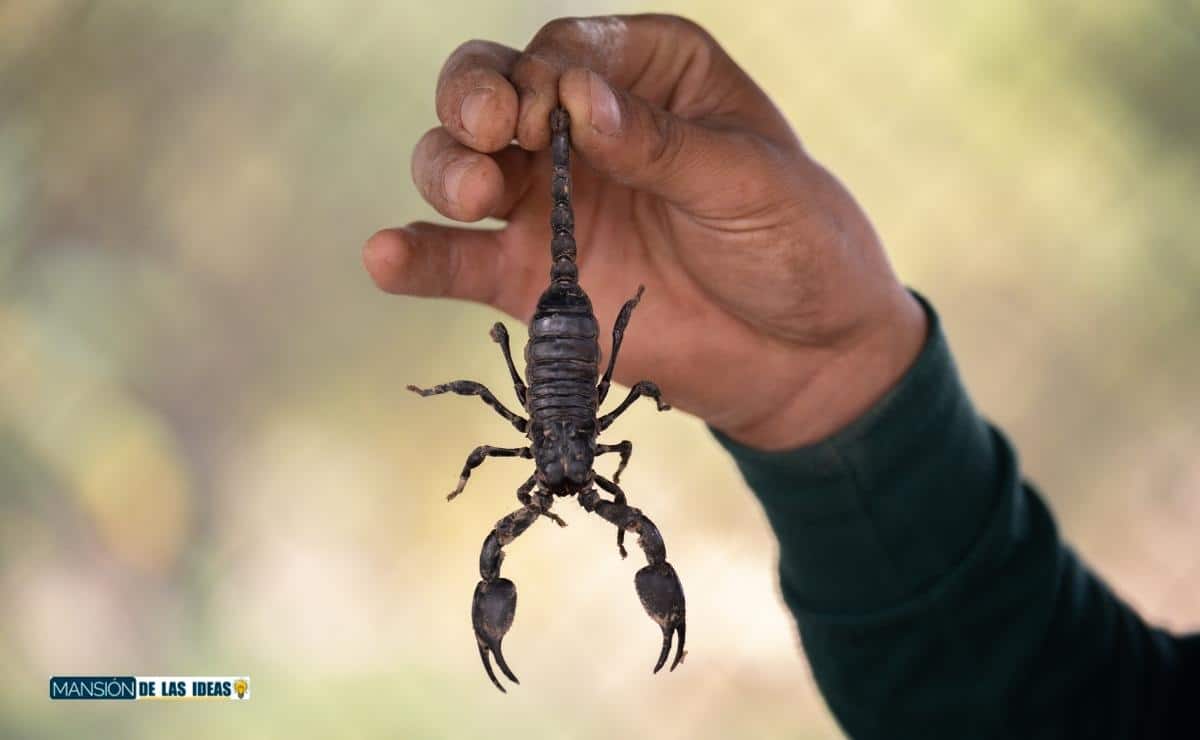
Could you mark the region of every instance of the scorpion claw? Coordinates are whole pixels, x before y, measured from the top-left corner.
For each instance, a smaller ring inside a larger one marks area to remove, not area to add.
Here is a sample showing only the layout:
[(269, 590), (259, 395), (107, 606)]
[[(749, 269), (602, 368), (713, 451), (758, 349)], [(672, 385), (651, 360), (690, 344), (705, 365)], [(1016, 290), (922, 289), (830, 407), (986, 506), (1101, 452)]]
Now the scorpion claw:
[(514, 683), (519, 685), (519, 681), (517, 678), (508, 666), (499, 648), (498, 644), (494, 652), (497, 663), (504, 675)]
[(503, 693), (508, 692), (498, 680), (494, 672), (489, 658), (489, 654), (487, 650), (483, 645), (479, 645), (479, 651), (483, 665), (488, 676), (494, 685)]
[(676, 627), (676, 632), (678, 636), (678, 647), (675, 658), (668, 671), (674, 671), (677, 666), (682, 663), (687, 654), (684, 648), (686, 631), (686, 623), (682, 622)]
[(511, 625), (515, 614), (516, 600), (516, 586), (510, 579), (500, 578), (490, 582), (481, 580), (475, 591), (472, 608), (472, 621), (481, 657), (485, 670), (492, 681), (502, 692), (507, 692), (495, 676), (489, 658), (489, 653), (495, 656), (496, 662), (502, 673), (514, 683), (520, 683), (506, 662), (501, 652), (501, 642)]
[(673, 669), (684, 659), (685, 625), (685, 604), (682, 586), (672, 566), (665, 561), (654, 565), (649, 565), (638, 571), (635, 577), (635, 584), (641, 601), (646, 611), (662, 629), (663, 637), (662, 648), (653, 672), (658, 673), (666, 663), (674, 636), (678, 632), (675, 658), (669, 670)]

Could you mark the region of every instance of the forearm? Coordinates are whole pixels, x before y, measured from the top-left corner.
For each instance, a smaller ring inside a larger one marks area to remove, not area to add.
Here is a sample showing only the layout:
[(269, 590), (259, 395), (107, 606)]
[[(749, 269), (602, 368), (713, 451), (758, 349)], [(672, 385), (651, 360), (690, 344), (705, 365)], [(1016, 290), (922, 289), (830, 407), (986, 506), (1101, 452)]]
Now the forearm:
[(722, 438), (762, 503), (780, 543), (780, 570), (784, 596), (797, 621), (816, 678), (834, 713), (853, 737), (974, 737), (1045, 734), (1051, 736), (1137, 736), (1146, 718), (1162, 712), (1150, 704), (1167, 674), (1174, 643), (1167, 635), (1149, 629), (1075, 558), (1059, 539), (1051, 516), (1035, 492), (1021, 482), (1017, 460), (1008, 442), (977, 415), (961, 385), (935, 315), (930, 313), (929, 337), (915, 364), (889, 393), (858, 420), (821, 443), (783, 453), (761, 453)]

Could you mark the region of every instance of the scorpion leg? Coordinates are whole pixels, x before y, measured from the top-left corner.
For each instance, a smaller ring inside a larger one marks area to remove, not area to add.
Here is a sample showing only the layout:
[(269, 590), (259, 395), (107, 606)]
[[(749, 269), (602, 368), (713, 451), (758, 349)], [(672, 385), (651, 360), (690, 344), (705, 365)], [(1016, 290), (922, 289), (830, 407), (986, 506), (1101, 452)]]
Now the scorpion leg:
[(623, 338), (624, 332), (629, 322), (632, 312), (639, 302), (644, 292), (644, 286), (639, 286), (635, 296), (623, 305), (614, 324), (612, 344), (608, 365), (597, 388), (598, 394), (598, 403), (603, 403), (608, 393), (617, 357)]
[[(662, 629), (663, 645), (653, 672), (658, 672), (665, 664), (669, 655), (674, 634), (678, 634), (676, 654), (669, 670), (674, 670), (685, 658), (686, 612), (682, 586), (674, 569), (667, 561), (665, 547), (659, 529), (638, 509), (627, 505), (622, 500), (611, 502), (603, 499), (592, 488), (578, 495), (581, 505), (590, 512), (596, 513), (619, 528), (632, 530), (639, 535), (639, 543), (645, 554), (649, 564), (638, 571), (635, 577), (635, 585), (644, 609)], [(595, 482), (608, 491), (621, 490), (598, 475)]]
[(612, 479), (614, 483), (619, 483), (620, 476), (628, 464), (632, 449), (632, 443), (626, 439), (616, 444), (598, 444), (596, 447), (596, 456), (608, 453), (615, 452), (620, 453), (620, 461), (617, 469)]
[(484, 541), (479, 560), (481, 579), (474, 592), (472, 606), (472, 621), (481, 659), (488, 677), (499, 690), (506, 691), (494, 674), (489, 655), (494, 655), (501, 672), (515, 683), (520, 683), (502, 656), (501, 642), (513, 622), (517, 597), (515, 584), (511, 580), (500, 577), (500, 567), (504, 557), (503, 548), (526, 530), (544, 513), (540, 498), (531, 505), (526, 505), (500, 519)]
[(450, 392), (465, 396), (476, 395), (511, 423), (519, 432), (526, 433), (528, 421), (509, 410), (483, 385), (477, 382), (465, 380), (457, 380), (424, 389), (414, 385), (407, 385), (407, 389), (424, 397)]
[(634, 385), (627, 397), (611, 412), (599, 418), (598, 427), (600, 431), (605, 430), (641, 396), (646, 396), (655, 399), (659, 411), (668, 411), (671, 407), (662, 400), (660, 390), (656, 384), (650, 381), (643, 380)]
[(456, 488), (447, 496), (447, 500), (452, 500), (462, 492), (471, 474), (472, 470), (482, 464), (487, 457), (521, 457), (527, 459), (532, 459), (532, 452), (529, 447), (517, 448), (500, 448), (487, 445), (481, 445), (471, 452), (464, 465)]
[(526, 402), (527, 388), (525, 383), (516, 369), (511, 354), (509, 336), (505, 325), (501, 322), (497, 322), (491, 330), (490, 335), (493, 340), (500, 345), (504, 357), (514, 383), (514, 389), (519, 402), (524, 406)]

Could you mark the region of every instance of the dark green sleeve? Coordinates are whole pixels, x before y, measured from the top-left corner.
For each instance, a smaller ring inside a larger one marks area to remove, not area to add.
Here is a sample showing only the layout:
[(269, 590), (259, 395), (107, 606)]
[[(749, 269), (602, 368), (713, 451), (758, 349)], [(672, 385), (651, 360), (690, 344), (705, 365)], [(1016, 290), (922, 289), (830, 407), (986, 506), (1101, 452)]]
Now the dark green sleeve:
[(717, 433), (762, 504), (779, 542), (782, 593), (797, 621), (804, 648), (824, 697), (845, 731), (853, 738), (1124, 737), (1163, 736), (1169, 722), (1182, 729), (1184, 705), (1195, 704), (1200, 695), (1185, 697), (1181, 663), (1188, 662), (1195, 682), (1196, 640), (1180, 640), (1144, 624), (1060, 539), (1052, 516), (1035, 490), (1022, 480), (1014, 450), (1001, 433), (978, 416), (960, 382), (935, 312), (925, 304), (931, 324), (924, 349), (900, 383), (867, 414), (828, 440), (796, 450), (771, 454), (744, 447)]

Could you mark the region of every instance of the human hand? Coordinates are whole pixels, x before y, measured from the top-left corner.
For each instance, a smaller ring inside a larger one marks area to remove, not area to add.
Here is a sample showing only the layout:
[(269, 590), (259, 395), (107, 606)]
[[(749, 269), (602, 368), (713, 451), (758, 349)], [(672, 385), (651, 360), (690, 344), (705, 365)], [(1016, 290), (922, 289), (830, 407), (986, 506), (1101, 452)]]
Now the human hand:
[(925, 330), (925, 313), (898, 281), (868, 220), (841, 184), (809, 156), (772, 102), (701, 27), (669, 15), (552, 20), (522, 52), (489, 41), (468, 41), (449, 57), (437, 82), (436, 109), (442, 125), (426, 133), (413, 152), (412, 176), (424, 198), (440, 213), (459, 222), (495, 217), (507, 222), (499, 231), (419, 223), (375, 233), (364, 247), (364, 264), (379, 287), (391, 293), (458, 298), (489, 304), (526, 322), (549, 279), (549, 113), (559, 103), (571, 114), (573, 196), (581, 284), (591, 297), (602, 326), (611, 323), (622, 303), (644, 282), (647, 290), (624, 338), (615, 379), (628, 385), (647, 378), (662, 387), (664, 399), (746, 444), (763, 449), (784, 449), (820, 440), (861, 415), (898, 380), (920, 350)]

